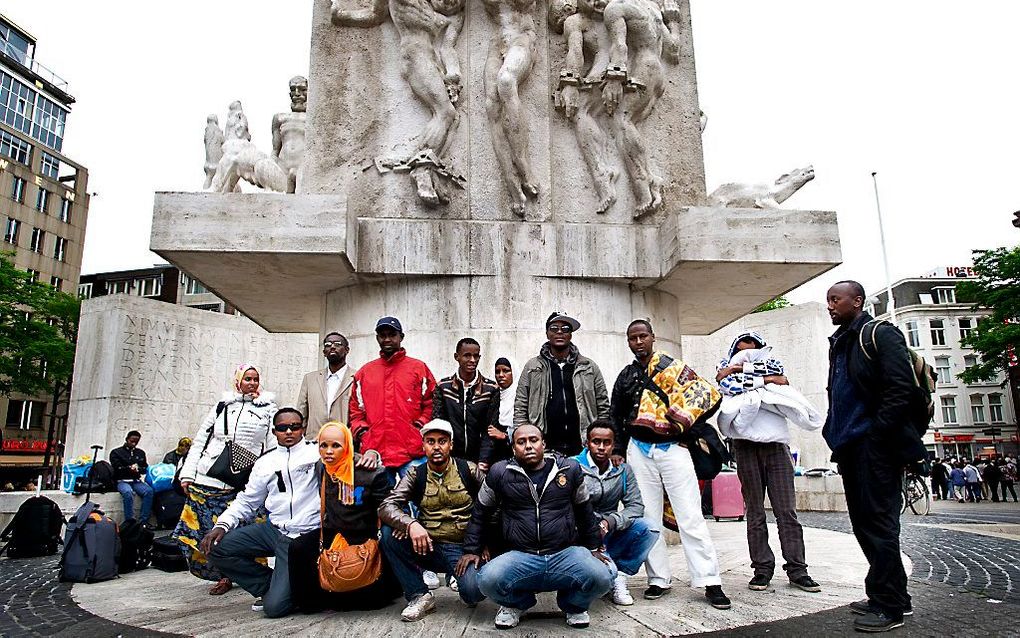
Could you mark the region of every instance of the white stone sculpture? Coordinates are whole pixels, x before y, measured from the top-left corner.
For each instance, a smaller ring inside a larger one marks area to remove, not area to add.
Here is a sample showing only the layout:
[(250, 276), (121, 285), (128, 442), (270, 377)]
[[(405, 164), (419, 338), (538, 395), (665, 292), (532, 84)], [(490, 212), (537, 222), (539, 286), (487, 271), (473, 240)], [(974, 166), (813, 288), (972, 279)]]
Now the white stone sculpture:
[(526, 200), (537, 198), (540, 192), (531, 167), (528, 126), (524, 119), (520, 92), (521, 84), (528, 78), (534, 62), (536, 41), (535, 0), (483, 0), (486, 9), (498, 27), (489, 46), (484, 73), (486, 106), (490, 134), (499, 170), (511, 202), (511, 212), (524, 218)]
[(205, 160), (204, 169), (206, 177), (203, 187), (204, 190), (208, 190), (211, 186), (217, 167), (219, 161), (223, 154), (222, 148), (224, 141), (224, 135), (222, 130), (219, 125), (218, 116), (214, 114), (210, 114), (207, 118), (207, 123), (204, 136), (205, 156)]
[(291, 104), (291, 112), (275, 114), (272, 121), (273, 156), (288, 176), (287, 193), (295, 193), (299, 175), (306, 147), (305, 135), (306, 121), (306, 107), (308, 84), (306, 77), (296, 76), (289, 81)]
[(804, 185), (815, 178), (813, 167), (810, 165), (801, 169), (796, 169), (779, 177), (773, 184), (757, 184), (727, 183), (720, 186), (707, 197), (712, 205), (722, 206), (732, 208), (756, 208), (763, 209), (776, 208)]
[(241, 179), (261, 188), (278, 192), (287, 192), (288, 184), (288, 177), (276, 160), (258, 149), (252, 142), (247, 119), (238, 100), (230, 105), (225, 127), (222, 155), (218, 163), (211, 185), (211, 191), (225, 193), (235, 192)]
[(394, 157), (377, 159), (376, 164), (380, 171), (410, 172), (416, 186), (418, 198), (428, 207), (448, 203), (449, 195), (440, 178), (456, 183), (463, 179), (451, 172), (445, 159), (450, 141), (460, 117), (455, 107), (461, 89), (461, 71), (455, 45), (463, 26), (463, 0), (374, 0), (370, 9), (347, 9), (344, 0), (331, 0), (331, 18), (333, 23), (340, 26), (369, 27), (379, 26), (389, 16), (400, 35), (400, 61), (401, 75), (414, 94), (430, 110), (431, 118), (422, 131), (411, 140), (410, 148)]

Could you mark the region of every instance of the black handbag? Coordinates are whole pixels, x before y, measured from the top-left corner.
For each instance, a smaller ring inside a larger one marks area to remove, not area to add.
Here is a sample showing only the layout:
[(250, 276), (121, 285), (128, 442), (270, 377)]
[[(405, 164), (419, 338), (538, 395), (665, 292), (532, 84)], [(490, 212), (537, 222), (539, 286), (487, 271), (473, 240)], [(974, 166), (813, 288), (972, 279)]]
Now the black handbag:
[(686, 431), (683, 437), (683, 443), (690, 453), (698, 480), (706, 481), (714, 479), (721, 471), (723, 464), (731, 462), (732, 458), (728, 450), (721, 440), (714, 426), (704, 421), (699, 420), (690, 428)]
[[(250, 476), (253, 467), (260, 455), (253, 452), (235, 443), (236, 433), (236, 427), (232, 439), (225, 441), (223, 450), (206, 473), (209, 477), (220, 481), (238, 490), (244, 490)], [(228, 433), (227, 416), (225, 405), (221, 403), (218, 408), (223, 414), (224, 435)], [(209, 440), (212, 436), (213, 425), (209, 430), (206, 445), (203, 449), (203, 454), (208, 446)]]

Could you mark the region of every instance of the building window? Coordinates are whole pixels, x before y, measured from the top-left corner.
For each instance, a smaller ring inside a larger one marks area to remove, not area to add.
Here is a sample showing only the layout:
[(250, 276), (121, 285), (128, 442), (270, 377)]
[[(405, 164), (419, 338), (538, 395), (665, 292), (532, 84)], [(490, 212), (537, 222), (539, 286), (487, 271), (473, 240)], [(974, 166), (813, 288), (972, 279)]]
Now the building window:
[(958, 321), (960, 338), (961, 342), (969, 337), (974, 327), (974, 320), (970, 318), (960, 318)]
[(957, 418), (955, 396), (944, 396), (940, 398), (943, 421), (946, 424), (958, 424)]
[(996, 393), (988, 395), (989, 416), (992, 423), (1000, 423), (1004, 422), (1002, 401), (1002, 395)]
[(977, 355), (966, 355), (964, 358), (964, 362), (965, 368), (973, 367), (978, 365)]
[(159, 296), (161, 293), (161, 285), (162, 281), (160, 276), (156, 276), (138, 280), (136, 283), (137, 292), (140, 296), (149, 297)]
[(31, 147), (29, 144), (4, 131), (0, 131), (0, 154), (26, 166), (29, 164), (30, 151)]
[(62, 147), (62, 140), (66, 119), (67, 111), (52, 101), (39, 94), (31, 135), (44, 144), (56, 150), (60, 151)]
[(950, 367), (950, 361), (949, 357), (935, 357), (935, 365), (938, 379), (938, 383), (943, 385), (952, 383)]
[(946, 346), (944, 326), (944, 320), (940, 319), (929, 319), (931, 342), (933, 346)]
[(41, 156), (41, 171), (43, 175), (55, 180), (59, 179), (60, 163), (59, 159), (48, 153), (42, 151)]
[(81, 299), (88, 299), (92, 298), (93, 289), (93, 285), (92, 281), (87, 283), (81, 283), (78, 288), (78, 297)]
[(50, 196), (50, 192), (40, 186), (37, 196), (36, 209), (43, 213), (47, 213)]
[(26, 272), (30, 275), (30, 280), (34, 283), (39, 281), (41, 276), (40, 271), (33, 269), (27, 269)]
[(909, 321), (906, 323), (908, 343), (910, 347), (915, 348), (920, 347), (918, 322), (914, 321)]
[(61, 201), (60, 213), (59, 217), (62, 222), (69, 224), (71, 221), (71, 217), (73, 202), (64, 196)]
[(986, 423), (985, 418), (985, 412), (983, 398), (981, 394), (975, 394), (970, 396), (971, 413), (972, 417), (972, 422), (976, 424), (982, 424)]
[(190, 295), (203, 294), (208, 292), (201, 282), (189, 276), (185, 276), (185, 293)]
[(11, 400), (8, 404), (8, 409), (5, 427), (26, 430), (34, 428), (41, 428), (46, 405), (45, 402), (39, 401)]
[(55, 238), (54, 245), (53, 258), (58, 261), (66, 261), (68, 241), (68, 239), (59, 236)]
[(14, 175), (12, 185), (12, 194), (11, 196), (14, 201), (20, 203), (24, 204), (25, 180), (22, 178)]
[(45, 232), (37, 227), (34, 227), (32, 233), (30, 246), (30, 250), (37, 253), (42, 254), (43, 250), (43, 244), (45, 237)]
[(949, 304), (956, 303), (955, 294), (955, 288), (951, 287), (934, 288), (938, 304)]
[(107, 284), (108, 290), (108, 294), (119, 294), (128, 293), (131, 288), (131, 281), (127, 280), (120, 280), (122, 281), (110, 282)]
[(14, 78), (9, 74), (4, 72), (0, 74), (0, 117), (6, 124), (23, 133), (29, 134), (31, 130), (33, 112), (37, 97), (37, 93), (27, 85)]
[(51, 276), (50, 281), (50, 285), (59, 291), (62, 287), (63, 280), (56, 276)]
[(21, 222), (8, 216), (5, 231), (4, 241), (8, 243), (16, 245), (18, 241), (19, 230)]

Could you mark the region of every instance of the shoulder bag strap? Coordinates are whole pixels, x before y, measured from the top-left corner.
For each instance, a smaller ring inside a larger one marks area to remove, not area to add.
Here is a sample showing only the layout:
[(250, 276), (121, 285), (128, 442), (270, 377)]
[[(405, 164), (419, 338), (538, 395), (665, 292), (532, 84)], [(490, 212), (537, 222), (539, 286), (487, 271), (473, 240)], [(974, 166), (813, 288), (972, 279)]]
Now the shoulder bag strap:
[(675, 361), (667, 355), (661, 355), (659, 360), (651, 376), (645, 375), (644, 382), (644, 388), (651, 391), (668, 407), (670, 402), (667, 393), (655, 382), (654, 378)]
[(319, 550), (320, 555), (324, 548), (324, 538), (323, 534), (325, 501), (325, 488), (326, 472), (324, 471), (320, 481), (320, 527)]

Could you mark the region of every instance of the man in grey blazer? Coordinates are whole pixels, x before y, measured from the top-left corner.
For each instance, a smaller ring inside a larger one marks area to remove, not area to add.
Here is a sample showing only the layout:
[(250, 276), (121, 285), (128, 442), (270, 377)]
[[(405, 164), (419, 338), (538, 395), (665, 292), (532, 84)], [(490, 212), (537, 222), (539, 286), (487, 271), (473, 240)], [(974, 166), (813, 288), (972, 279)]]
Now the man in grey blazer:
[(322, 425), (330, 421), (339, 421), (346, 424), (348, 420), (350, 392), (355, 371), (346, 361), (350, 346), (346, 337), (337, 332), (330, 332), (325, 337), (323, 343), (323, 355), (328, 361), (328, 367), (305, 374), (302, 381), (296, 406), (303, 416), (306, 424), (306, 437), (314, 440)]

